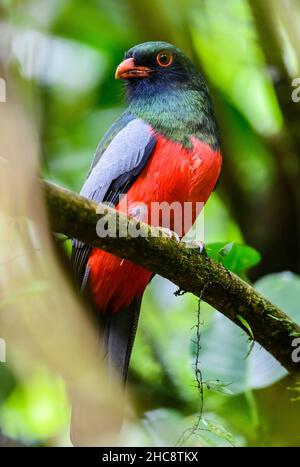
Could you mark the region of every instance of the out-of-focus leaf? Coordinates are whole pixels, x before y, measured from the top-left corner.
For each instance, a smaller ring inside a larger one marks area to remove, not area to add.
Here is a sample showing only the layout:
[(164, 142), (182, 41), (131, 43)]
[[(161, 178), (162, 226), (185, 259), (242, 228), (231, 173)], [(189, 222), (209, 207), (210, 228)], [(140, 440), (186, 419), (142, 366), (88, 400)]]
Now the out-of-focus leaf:
[(156, 409), (146, 413), (142, 423), (131, 425), (127, 425), (121, 436), (126, 440), (126, 445), (133, 446), (174, 446), (180, 441), (179, 446), (215, 446), (244, 445), (244, 441), (242, 437), (232, 434), (227, 426), (226, 422), (223, 418), (210, 413), (205, 413), (198, 428), (194, 429), (199, 414), (195, 413), (185, 418), (179, 411), (167, 409)]
[(280, 308), (294, 320), (298, 323), (300, 323), (300, 311), (299, 307), (300, 299), (300, 277), (297, 275), (289, 271), (283, 271), (285, 272), (270, 274), (265, 276), (256, 281), (255, 288), (263, 295), (278, 306)]
[(247, 375), (247, 362), (244, 358), (248, 351), (247, 337), (236, 325), (222, 315), (217, 313), (213, 322), (205, 329), (201, 333), (200, 365), (204, 381), (219, 381), (223, 384), (227, 384), (229, 389), (236, 393), (244, 392), (247, 386), (246, 373)]
[[(219, 381), (225, 384), (231, 383), (229, 387), (235, 393), (243, 392), (250, 388), (254, 389), (268, 386), (280, 379), (288, 372), (276, 361), (272, 355), (256, 343), (247, 358), (245, 358), (248, 352), (249, 345), (240, 328), (222, 315), (217, 314), (214, 321), (203, 330), (201, 337), (201, 348), (200, 356), (204, 381)], [(300, 312), (298, 308), (300, 301), (300, 278), (294, 274), (289, 272), (267, 275), (256, 282), (255, 286), (260, 292), (283, 310), (294, 320), (300, 324)], [(243, 325), (247, 327), (246, 323), (242, 321)]]
[[(255, 31), (249, 28), (250, 14), (247, 2), (239, 1), (229, 1), (221, 3), (217, 0), (212, 0), (205, 3), (205, 15), (195, 9), (194, 14), (190, 16), (191, 23), (194, 27), (192, 32), (196, 49), (201, 59), (203, 67), (213, 83), (227, 95), (237, 108), (242, 111), (250, 122), (259, 132), (269, 134), (280, 128), (281, 120), (280, 112), (273, 88), (262, 64), (262, 55), (255, 37)], [(218, 55), (221, 50), (222, 60)], [(223, 20), (226, 15), (227, 21)], [(234, 54), (231, 53), (234, 47)]]
[(46, 370), (36, 372), (24, 382), (23, 386), (17, 385), (1, 407), (0, 414), (0, 420), (3, 431), (9, 436), (26, 440), (41, 440), (53, 436), (67, 426), (68, 420), (68, 407), (65, 393), (62, 381), (52, 377)]
[(5, 400), (8, 397), (15, 387), (17, 383), (17, 381), (11, 369), (6, 364), (0, 363), (0, 403), (2, 404)]

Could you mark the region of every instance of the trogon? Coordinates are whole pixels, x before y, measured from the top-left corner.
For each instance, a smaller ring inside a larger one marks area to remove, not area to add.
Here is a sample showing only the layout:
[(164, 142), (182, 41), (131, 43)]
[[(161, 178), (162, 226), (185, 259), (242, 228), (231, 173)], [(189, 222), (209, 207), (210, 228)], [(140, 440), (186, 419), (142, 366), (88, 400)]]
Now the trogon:
[[(206, 202), (216, 185), (221, 167), (221, 158), (217, 125), (207, 85), (189, 58), (175, 46), (164, 42), (148, 42), (134, 46), (128, 51), (116, 71), (115, 77), (126, 82), (127, 109), (106, 133), (97, 148), (86, 180), (80, 194), (96, 202), (110, 202), (119, 210), (129, 215), (136, 215), (136, 207), (141, 203), (148, 206), (156, 202), (179, 203), (183, 205), (187, 202)], [(102, 324), (102, 338), (106, 351), (106, 362), (125, 382), (138, 321), (142, 295), (153, 274), (150, 270), (74, 239), (72, 253), (73, 267), (83, 289), (88, 288), (97, 314)], [(186, 232), (180, 231), (180, 238)], [(173, 222), (173, 228), (176, 233), (176, 226)]]

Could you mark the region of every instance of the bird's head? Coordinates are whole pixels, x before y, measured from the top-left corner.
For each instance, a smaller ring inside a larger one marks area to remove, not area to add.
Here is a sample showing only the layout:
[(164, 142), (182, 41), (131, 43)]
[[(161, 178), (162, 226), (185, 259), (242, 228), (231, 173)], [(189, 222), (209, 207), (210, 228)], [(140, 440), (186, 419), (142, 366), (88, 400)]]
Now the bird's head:
[(147, 42), (135, 46), (126, 52), (124, 59), (117, 68), (115, 78), (124, 80), (127, 86), (127, 96), (130, 104), (128, 110), (136, 116), (142, 118), (151, 124), (154, 129), (175, 140), (190, 144), (189, 135), (195, 135), (208, 142), (215, 147), (218, 145), (218, 131), (207, 86), (203, 78), (191, 61), (182, 51), (171, 44), (164, 42)]
[(197, 87), (201, 86), (201, 77), (191, 61), (186, 55), (173, 45), (165, 42), (147, 42), (135, 46), (126, 52), (124, 61), (121, 62), (116, 71), (115, 78), (125, 80), (128, 87), (129, 97), (133, 98), (143, 93), (151, 94), (156, 93), (160, 93), (165, 90), (177, 88), (177, 90)]

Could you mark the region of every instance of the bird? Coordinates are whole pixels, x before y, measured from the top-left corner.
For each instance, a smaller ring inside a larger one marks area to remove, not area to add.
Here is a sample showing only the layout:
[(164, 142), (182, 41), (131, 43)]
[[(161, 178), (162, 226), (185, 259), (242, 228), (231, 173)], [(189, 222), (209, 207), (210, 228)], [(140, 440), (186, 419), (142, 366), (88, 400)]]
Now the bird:
[[(222, 161), (218, 126), (208, 88), (203, 77), (186, 54), (168, 42), (154, 41), (136, 45), (126, 52), (124, 59), (116, 69), (115, 78), (124, 81), (127, 101), (127, 108), (108, 130), (98, 145), (87, 176), (80, 194), (93, 201), (110, 203), (115, 209), (143, 220), (143, 212), (139, 213), (139, 205), (149, 207), (153, 203), (206, 203), (219, 179)], [(106, 364), (122, 382), (126, 383), (130, 359), (137, 328), (143, 294), (153, 275), (152, 271), (97, 248), (74, 239), (72, 247), (72, 259), (73, 269), (81, 288), (90, 294), (95, 312), (99, 320)], [(181, 239), (185, 232), (172, 219), (170, 232), (175, 231)], [(191, 225), (195, 220), (196, 214), (193, 210)], [(164, 227), (163, 222), (158, 219), (158, 226)]]

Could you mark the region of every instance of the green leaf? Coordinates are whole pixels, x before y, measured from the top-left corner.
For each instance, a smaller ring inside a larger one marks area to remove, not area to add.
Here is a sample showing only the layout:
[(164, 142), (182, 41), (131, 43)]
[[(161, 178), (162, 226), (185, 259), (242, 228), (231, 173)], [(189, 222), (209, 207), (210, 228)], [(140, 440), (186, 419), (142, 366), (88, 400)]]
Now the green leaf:
[(226, 257), (230, 252), (233, 247), (234, 243), (235, 242), (231, 242), (226, 244), (224, 244), (226, 245), (219, 250), (219, 253), (223, 258), (227, 258)]
[(205, 381), (204, 383), (207, 389), (212, 391), (226, 395), (232, 395), (234, 394), (232, 390), (230, 388), (229, 390), (230, 383), (225, 383), (225, 384), (217, 380), (215, 381)]
[(247, 245), (237, 244), (233, 242), (227, 243), (218, 242), (214, 243), (210, 243), (206, 245), (206, 250), (208, 255), (213, 259), (223, 264), (226, 268), (235, 273), (239, 275), (243, 275), (243, 273), (260, 262), (261, 258), (260, 253), (252, 247)]
[(234, 437), (231, 433), (218, 423), (214, 423), (214, 422), (206, 418), (202, 420), (202, 421), (207, 430), (218, 437), (228, 442), (230, 445), (235, 446), (236, 441)]
[(249, 334), (254, 341), (254, 336), (251, 328), (249, 324), (246, 319), (241, 316), (242, 315), (237, 315), (237, 317), (239, 320), (248, 331)]

